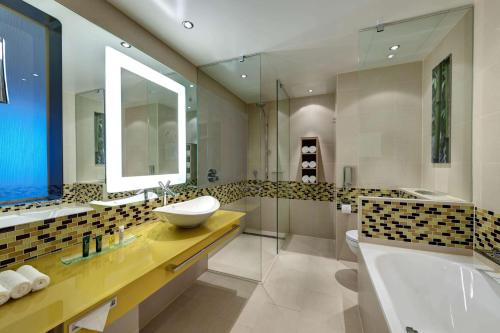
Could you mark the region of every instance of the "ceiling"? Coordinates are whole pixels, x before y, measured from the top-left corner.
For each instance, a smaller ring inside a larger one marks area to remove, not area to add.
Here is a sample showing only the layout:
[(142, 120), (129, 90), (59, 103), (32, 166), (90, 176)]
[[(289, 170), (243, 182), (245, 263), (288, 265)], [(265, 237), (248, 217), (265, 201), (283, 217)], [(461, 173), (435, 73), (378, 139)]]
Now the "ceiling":
[[(280, 79), (291, 97), (301, 97), (309, 94), (307, 90), (312, 89), (314, 95), (333, 92), (335, 88), (337, 74), (358, 69), (358, 33), (360, 29), (373, 26), (380, 22), (389, 22), (470, 4), (472, 0), (311, 0), (254, 0), (250, 1), (218, 0), (205, 1), (201, 0), (106, 0), (109, 2), (198, 66), (254, 53), (265, 53), (268, 72), (263, 73), (265, 91), (272, 90), (272, 81), (276, 78)], [(188, 30), (182, 27), (181, 22), (186, 19), (191, 20), (195, 25), (194, 29)]]

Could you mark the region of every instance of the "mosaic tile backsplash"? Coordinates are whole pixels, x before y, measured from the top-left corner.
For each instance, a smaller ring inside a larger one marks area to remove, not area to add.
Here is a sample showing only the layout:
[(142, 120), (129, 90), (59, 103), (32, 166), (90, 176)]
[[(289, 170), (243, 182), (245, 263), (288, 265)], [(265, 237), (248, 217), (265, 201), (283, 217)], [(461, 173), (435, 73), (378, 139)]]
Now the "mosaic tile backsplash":
[(475, 223), (475, 249), (486, 251), (500, 250), (500, 213), (497, 213), (480, 208), (476, 208)]
[(369, 198), (362, 197), (360, 217), (361, 221), (361, 232), (365, 237), (431, 245), (467, 249), (472, 249), (474, 240), (474, 206), (464, 204), (447, 204), (416, 200), (397, 199)]
[(336, 192), (337, 204), (337, 210), (341, 210), (341, 204), (344, 203), (352, 205), (351, 213), (358, 213), (358, 197), (363, 196), (377, 197), (398, 198), (416, 199), (416, 197), (404, 191), (397, 189), (391, 189), (369, 188), (338, 188)]
[[(500, 249), (500, 214), (477, 208), (475, 237), (473, 237), (474, 210), (473, 206), (445, 205), (430, 202), (401, 199), (407, 197), (405, 193), (398, 190), (358, 188), (354, 189), (336, 189), (334, 183), (305, 184), (301, 182), (279, 182), (250, 180), (198, 189), (190, 183), (171, 187), (179, 195), (169, 198), (170, 203), (183, 201), (206, 195), (213, 195), (224, 205), (249, 196), (260, 197), (323, 201), (337, 201), (338, 209), (342, 200), (351, 203), (353, 212), (357, 212), (357, 198), (361, 196), (380, 197), (362, 201), (362, 233), (368, 237), (471, 249), (474, 243), (476, 248), (485, 250)], [(120, 225), (130, 227), (156, 219), (151, 210), (161, 204), (161, 199), (149, 200), (149, 202), (111, 208), (101, 211), (94, 211), (7, 228), (0, 228), (0, 269), (10, 267), (43, 255), (60, 251), (64, 248), (79, 243), (84, 235), (109, 234)], [(57, 201), (38, 203), (30, 203), (4, 207), (0, 207), (0, 212), (5, 213), (64, 204), (76, 204), (103, 199), (103, 184), (91, 183), (64, 184), (63, 198)], [(122, 192), (107, 195), (108, 199), (115, 199), (130, 196), (135, 192)]]

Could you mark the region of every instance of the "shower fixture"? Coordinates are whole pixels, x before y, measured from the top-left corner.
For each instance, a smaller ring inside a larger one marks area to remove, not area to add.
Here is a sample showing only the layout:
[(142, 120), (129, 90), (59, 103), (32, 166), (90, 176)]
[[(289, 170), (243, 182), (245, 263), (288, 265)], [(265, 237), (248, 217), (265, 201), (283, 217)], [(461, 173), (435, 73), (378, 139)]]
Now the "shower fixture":
[(9, 102), (8, 89), (6, 71), (5, 45), (5, 39), (0, 37), (0, 103), (8, 104)]

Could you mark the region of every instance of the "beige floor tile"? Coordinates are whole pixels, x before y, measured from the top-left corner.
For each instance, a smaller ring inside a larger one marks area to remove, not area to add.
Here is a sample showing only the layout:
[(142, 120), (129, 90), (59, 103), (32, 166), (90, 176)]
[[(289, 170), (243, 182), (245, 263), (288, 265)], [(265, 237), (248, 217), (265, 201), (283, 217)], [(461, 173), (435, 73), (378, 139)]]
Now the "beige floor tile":
[(264, 283), (255, 283), (209, 272), (203, 274), (194, 285), (158, 316), (141, 332), (154, 333), (166, 332), (185, 333), (197, 332), (230, 333), (281, 333), (320, 333), (324, 332), (335, 333), (362, 333), (357, 302), (357, 272), (353, 269), (357, 266), (334, 260), (333, 244), (328, 240), (302, 236), (293, 236), (286, 249), (276, 258)]

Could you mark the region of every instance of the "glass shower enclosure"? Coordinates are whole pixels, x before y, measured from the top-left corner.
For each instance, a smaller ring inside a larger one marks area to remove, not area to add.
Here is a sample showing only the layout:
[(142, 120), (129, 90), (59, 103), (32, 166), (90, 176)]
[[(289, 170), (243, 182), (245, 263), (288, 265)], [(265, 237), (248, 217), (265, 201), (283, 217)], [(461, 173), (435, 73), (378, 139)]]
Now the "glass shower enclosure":
[[(226, 209), (243, 211), (247, 214), (242, 222), (241, 233), (229, 242), (209, 259), (209, 270), (257, 281), (262, 281), (270, 269), (289, 232), (289, 201), (286, 196), (289, 177), (289, 99), (283, 86), (277, 79), (263, 81), (262, 54), (219, 62), (200, 67), (198, 76), (199, 120), (200, 146), (199, 185), (210, 187), (237, 182), (242, 187), (244, 197), (221, 208)], [(243, 142), (244, 152), (229, 151), (228, 142), (235, 144)], [(209, 170), (216, 170), (218, 179), (212, 182), (208, 179), (201, 180)], [(240, 157), (244, 162), (244, 166), (238, 165)], [(244, 172), (234, 173), (241, 166)], [(213, 81), (217, 82), (218, 87), (214, 87)]]

